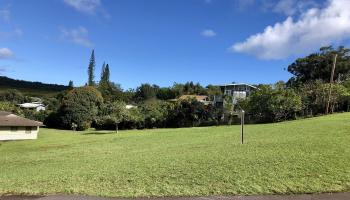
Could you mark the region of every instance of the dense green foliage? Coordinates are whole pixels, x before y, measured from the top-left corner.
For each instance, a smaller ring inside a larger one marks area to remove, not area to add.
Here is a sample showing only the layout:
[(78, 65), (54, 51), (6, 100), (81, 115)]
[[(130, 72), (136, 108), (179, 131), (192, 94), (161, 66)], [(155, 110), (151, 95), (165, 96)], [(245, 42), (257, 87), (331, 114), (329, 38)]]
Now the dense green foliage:
[(12, 103), (11, 102), (1, 101), (0, 102), (0, 111), (4, 111), (9, 112), (20, 115), (24, 114), (23, 113), (21, 109), (20, 109)]
[(280, 85), (276, 85), (274, 89), (272, 86), (265, 85), (267, 86), (260, 86), (258, 90), (253, 93), (249, 98), (239, 103), (238, 106), (242, 107), (250, 116), (252, 121), (261, 122), (270, 122), (281, 121), (291, 119), (295, 119), (297, 114), (302, 110), (302, 104), (300, 96), (292, 89), (281, 88)]
[(77, 130), (84, 130), (90, 127), (93, 120), (97, 115), (100, 107), (103, 102), (103, 99), (99, 91), (93, 87), (89, 86), (84, 86), (86, 87), (76, 88), (72, 90), (63, 98), (61, 107), (60, 107), (58, 112), (60, 115), (60, 119), (64, 128), (70, 129), (73, 123), (77, 125)]
[(117, 102), (103, 104), (99, 109), (98, 114), (95, 121), (97, 127), (103, 127), (103, 129), (107, 129), (114, 126), (117, 131), (119, 125), (123, 120), (127, 120), (128, 112), (126, 108), (126, 104), (124, 102), (120, 102), (116, 101)]
[[(94, 82), (95, 54), (92, 50), (88, 68), (88, 84), (92, 94), (103, 97), (92, 107), (84, 95), (76, 95), (73, 99), (71, 90), (76, 91), (81, 89), (73, 89), (73, 82), (69, 82), (70, 87), (54, 96), (40, 99), (47, 107), (47, 111), (42, 113), (27, 111), (23, 112), (26, 117), (38, 120), (44, 120), (46, 125), (50, 127), (70, 129), (77, 122), (80, 130), (90, 127), (101, 129), (114, 129), (118, 127), (122, 129), (135, 129), (169, 127), (181, 127), (231, 124), (239, 122), (238, 115), (240, 110), (245, 109), (247, 116), (246, 123), (262, 123), (282, 121), (324, 114), (329, 103), (329, 113), (350, 111), (350, 62), (349, 49), (341, 47), (335, 50), (331, 47), (322, 47), (319, 52), (298, 59), (287, 68), (294, 75), (287, 83), (279, 82), (275, 84), (261, 85), (246, 99), (238, 99), (238, 105), (236, 100), (229, 95), (223, 94), (218, 86), (209, 85), (205, 87), (191, 81), (184, 83), (175, 83), (169, 87), (161, 87), (157, 85), (145, 83), (135, 89), (123, 90), (120, 85), (109, 80), (111, 73), (109, 64), (103, 63), (99, 82)], [(15, 90), (8, 90), (0, 93), (0, 102), (8, 102), (14, 105), (20, 103), (34, 101), (32, 97)], [(194, 99), (178, 99), (182, 95), (207, 95), (212, 102), (216, 97), (224, 98), (224, 103), (206, 105)], [(335, 53), (337, 56), (335, 83), (329, 84), (331, 70)], [(102, 94), (96, 94), (97, 90)]]
[(9, 78), (4, 76), (0, 76), (0, 88), (9, 88), (21, 90), (26, 89), (34, 89), (39, 91), (41, 90), (47, 92), (51, 91), (54, 92), (58, 92), (63, 91), (69, 89), (69, 87), (68, 86), (53, 84), (47, 84), (39, 82), (34, 82), (21, 80), (17, 80)]
[(349, 54), (350, 50), (342, 46), (335, 50), (332, 46), (327, 47), (322, 47), (319, 52), (310, 55), (303, 58), (298, 59), (290, 65), (288, 67), (288, 71), (294, 75), (289, 81), (288, 85), (297, 86), (307, 82), (313, 81), (320, 80), (324, 82), (329, 82), (332, 68), (334, 60), (334, 55), (337, 54), (337, 60), (336, 67), (334, 75), (334, 80), (340, 81), (344, 81), (350, 79), (350, 56)]
[(23, 95), (22, 93), (15, 89), (9, 89), (1, 93), (0, 94), (0, 101), (4, 101), (11, 102), (14, 104), (18, 104), (23, 103), (29, 100), (30, 98)]
[(197, 196), (309, 193), (350, 191), (350, 138), (349, 113), (272, 124), (247, 125), (245, 145), (240, 145), (240, 126), (229, 126), (171, 129), (156, 129), (121, 131), (119, 135), (112, 132), (101, 132), (87, 131), (72, 135), (72, 131), (63, 131), (51, 129), (41, 129), (38, 140), (13, 142), (0, 142), (0, 194), (78, 194), (98, 196), (136, 197), (155, 196)]

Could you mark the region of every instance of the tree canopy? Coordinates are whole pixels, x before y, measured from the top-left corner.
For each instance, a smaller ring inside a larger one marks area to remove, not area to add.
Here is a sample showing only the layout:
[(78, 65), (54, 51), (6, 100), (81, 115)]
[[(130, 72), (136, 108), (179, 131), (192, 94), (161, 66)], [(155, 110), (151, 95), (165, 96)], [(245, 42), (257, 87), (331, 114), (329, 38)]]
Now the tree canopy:
[(335, 49), (331, 46), (326, 47), (322, 47), (319, 52), (311, 54), (303, 58), (299, 58), (294, 62), (288, 66), (288, 71), (294, 76), (288, 81), (288, 85), (293, 86), (298, 86), (304, 83), (317, 80), (321, 80), (324, 82), (329, 82), (333, 63), (334, 55), (337, 54), (337, 60), (336, 67), (334, 75), (334, 80), (342, 81), (348, 79), (350, 76), (350, 54), (349, 56), (350, 49), (341, 46)]

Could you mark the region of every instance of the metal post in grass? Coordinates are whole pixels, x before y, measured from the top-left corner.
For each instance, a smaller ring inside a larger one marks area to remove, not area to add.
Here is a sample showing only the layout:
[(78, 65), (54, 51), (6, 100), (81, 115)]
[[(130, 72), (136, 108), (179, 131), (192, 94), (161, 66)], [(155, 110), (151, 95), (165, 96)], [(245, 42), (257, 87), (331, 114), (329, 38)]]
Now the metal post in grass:
[(244, 120), (245, 112), (243, 109), (241, 112), (241, 144), (245, 143), (244, 142)]

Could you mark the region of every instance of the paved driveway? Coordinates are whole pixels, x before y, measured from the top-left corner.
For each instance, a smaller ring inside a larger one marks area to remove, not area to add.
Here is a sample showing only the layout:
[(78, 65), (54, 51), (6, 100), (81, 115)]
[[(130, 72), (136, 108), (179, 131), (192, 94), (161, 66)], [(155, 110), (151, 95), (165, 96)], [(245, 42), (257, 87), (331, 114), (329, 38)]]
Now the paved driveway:
[(255, 196), (228, 196), (206, 197), (181, 197), (149, 198), (134, 198), (130, 199), (116, 198), (104, 198), (100, 197), (80, 196), (55, 195), (49, 196), (4, 196), (0, 197), (0, 200), (350, 200), (350, 192), (346, 193), (341, 193), (327, 194), (329, 193), (321, 194), (315, 194), (293, 195), (277, 195)]

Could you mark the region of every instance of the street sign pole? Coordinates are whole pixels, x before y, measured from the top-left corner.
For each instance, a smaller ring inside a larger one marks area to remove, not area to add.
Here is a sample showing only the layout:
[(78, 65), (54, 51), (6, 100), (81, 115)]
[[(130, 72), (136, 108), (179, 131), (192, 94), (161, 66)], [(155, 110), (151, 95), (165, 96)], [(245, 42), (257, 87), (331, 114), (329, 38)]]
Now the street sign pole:
[(243, 109), (241, 112), (241, 144), (245, 143), (244, 142), (244, 120), (245, 112)]

